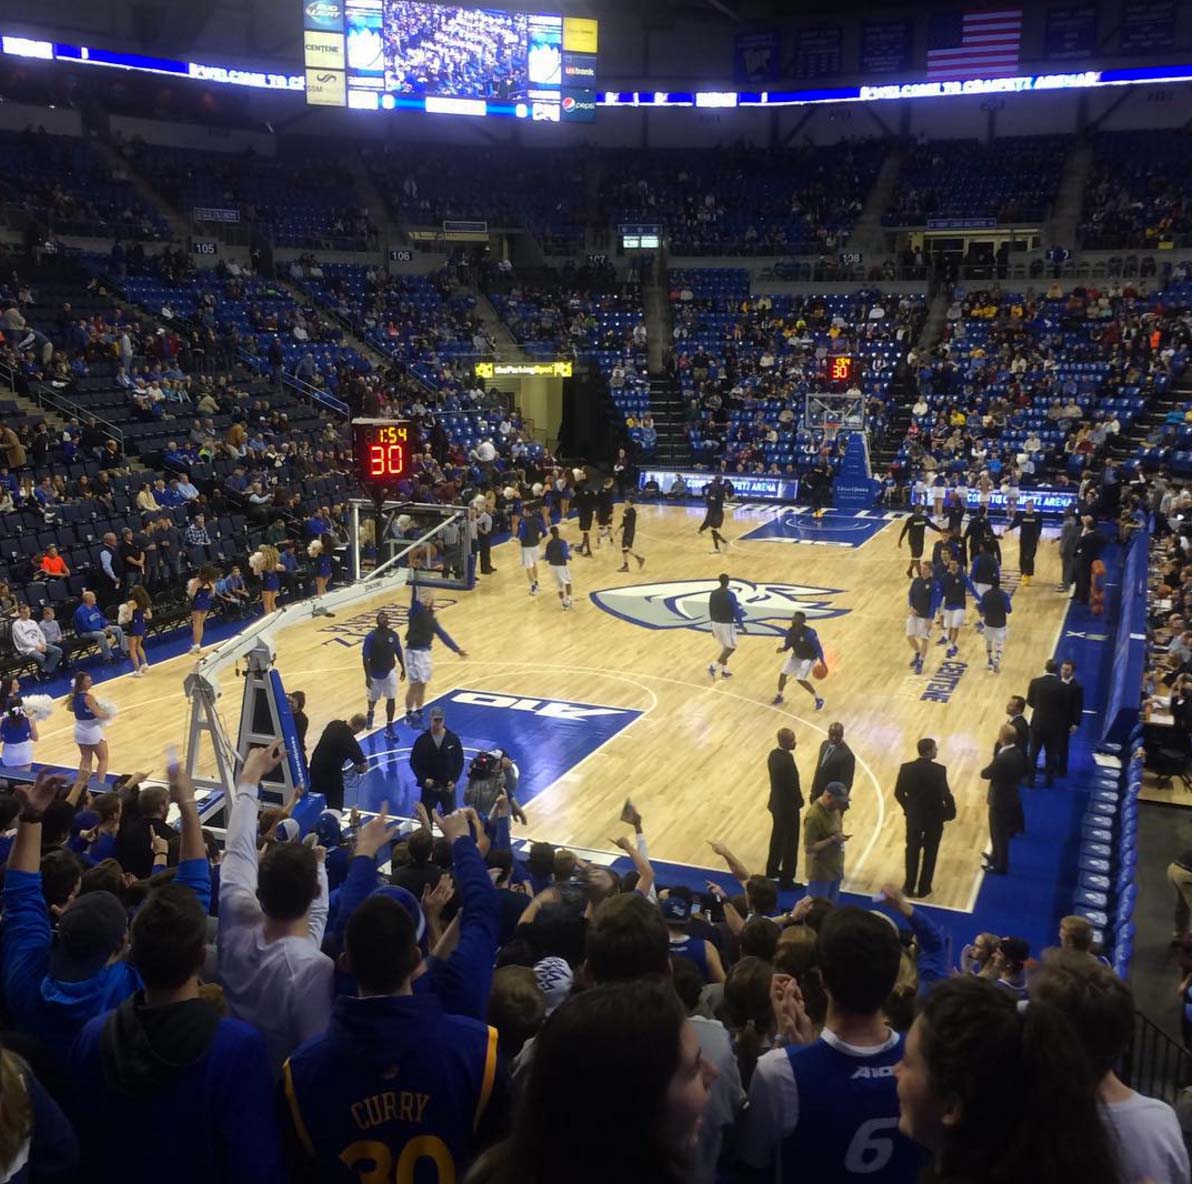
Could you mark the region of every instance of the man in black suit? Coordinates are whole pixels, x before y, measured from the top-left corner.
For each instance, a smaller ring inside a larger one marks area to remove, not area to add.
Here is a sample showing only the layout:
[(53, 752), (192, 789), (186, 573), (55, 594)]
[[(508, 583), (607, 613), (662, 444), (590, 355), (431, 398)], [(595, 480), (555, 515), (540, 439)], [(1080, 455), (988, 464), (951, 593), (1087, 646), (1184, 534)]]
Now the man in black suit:
[(918, 759), (901, 765), (893, 795), (905, 813), (906, 829), (904, 896), (926, 897), (932, 890), (932, 880), (945, 821), (954, 814), (956, 809), (948, 786), (946, 769), (936, 762), (937, 748), (934, 740), (927, 738), (917, 741)]
[(1092, 577), (1092, 565), (1101, 555), (1107, 543), (1107, 537), (1096, 529), (1093, 517), (1085, 516), (1081, 519), (1082, 531), (1074, 545), (1073, 557), (1075, 566), (1076, 585), (1074, 598), (1077, 603), (1088, 604), (1090, 600)]
[(1057, 768), (1062, 736), (1068, 732), (1072, 716), (1069, 691), (1057, 675), (1057, 664), (1052, 658), (1045, 662), (1045, 673), (1030, 682), (1026, 702), (1033, 710), (1030, 732), (1029, 773), (1027, 784), (1034, 785), (1040, 752), (1045, 750), (1045, 777), (1047, 786), (1052, 786)]
[(827, 740), (823, 741), (819, 749), (812, 787), (812, 799), (815, 800), (824, 793), (826, 786), (837, 781), (848, 789), (852, 788), (855, 772), (855, 756), (844, 740), (844, 730), (841, 722), (834, 722), (829, 727)]
[(1006, 722), (1016, 730), (1017, 736), (1016, 743), (1027, 763), (1029, 753), (1030, 733), (1029, 725), (1024, 713), (1026, 705), (1025, 697), (1014, 695), (1009, 698), (1006, 708), (1008, 718)]
[(767, 879), (779, 879), (782, 890), (804, 887), (795, 880), (800, 834), (800, 811), (804, 804), (797, 767), (792, 754), (796, 746), (796, 738), (792, 729), (782, 728), (777, 734), (777, 747), (770, 752), (768, 759), (770, 790), (768, 808), (772, 816), (772, 829), (766, 868)]
[(984, 870), (1000, 876), (1008, 873), (1010, 839), (1020, 825), (1022, 810), (1019, 793), (1019, 785), (1025, 771), (1025, 760), (1017, 747), (1015, 729), (1008, 723), (1001, 727), (998, 744), (993, 760), (979, 775), (990, 782), (987, 797), (991, 850), (990, 861), (984, 864)]
[(1081, 727), (1084, 709), (1084, 690), (1082, 684), (1076, 679), (1076, 667), (1072, 658), (1062, 662), (1060, 670), (1060, 680), (1069, 693), (1070, 715), (1069, 727), (1062, 733), (1058, 756), (1058, 774), (1063, 776), (1067, 775), (1070, 737)]

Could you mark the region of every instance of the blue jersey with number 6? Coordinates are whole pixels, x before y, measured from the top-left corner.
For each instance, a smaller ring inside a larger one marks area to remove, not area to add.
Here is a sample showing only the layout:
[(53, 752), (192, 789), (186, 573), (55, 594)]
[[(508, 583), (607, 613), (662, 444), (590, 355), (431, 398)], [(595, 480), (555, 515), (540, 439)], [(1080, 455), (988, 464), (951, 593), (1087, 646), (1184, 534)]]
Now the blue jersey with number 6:
[(823, 1038), (807, 1046), (790, 1046), (787, 1051), (797, 1088), (799, 1113), (796, 1129), (781, 1143), (784, 1184), (807, 1184), (808, 1180), (825, 1184), (862, 1178), (880, 1184), (915, 1184), (924, 1162), (924, 1152), (898, 1131), (900, 1110), (893, 1067), (902, 1059), (904, 1039), (902, 1035), (888, 1047), (869, 1055), (843, 1050)]

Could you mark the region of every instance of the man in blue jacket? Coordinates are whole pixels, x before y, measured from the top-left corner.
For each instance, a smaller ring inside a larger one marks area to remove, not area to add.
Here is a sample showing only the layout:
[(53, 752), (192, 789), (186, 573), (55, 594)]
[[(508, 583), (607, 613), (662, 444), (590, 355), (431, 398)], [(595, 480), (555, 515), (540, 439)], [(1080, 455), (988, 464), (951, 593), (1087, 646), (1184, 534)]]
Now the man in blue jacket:
[[(21, 805), (17, 835), (8, 862), (3, 891), (4, 912), (2, 954), (3, 986), (12, 1026), (39, 1039), (64, 1061), (77, 1034), (89, 1020), (112, 1009), (138, 990), (141, 984), (137, 970), (124, 959), (128, 938), (127, 914), (121, 902), (109, 892), (95, 892), (73, 899), (61, 913), (55, 935), (43, 894), (40, 866), (43, 815), (65, 785), (63, 778), (42, 773), (33, 785), (15, 790)], [(205, 912), (210, 902), (210, 878), (201, 826), (192, 791), (188, 802), (177, 799), (182, 816), (182, 848), (175, 882), (193, 890)]]
[(76, 635), (82, 644), (94, 643), (98, 646), (106, 663), (116, 661), (110, 642), (114, 640), (121, 652), (127, 656), (128, 646), (123, 630), (119, 625), (109, 622), (98, 605), (95, 593), (89, 590), (83, 592), (80, 605), (76, 609), (72, 619)]
[[(222, 1017), (213, 1001), (201, 998), (198, 976), (205, 960), (207, 915), (196, 894), (176, 882), (156, 889), (139, 910), (132, 925), (130, 959), (140, 972), (145, 987), (112, 1011), (89, 1021), (74, 1046), (71, 1080), (76, 1092), (75, 1120), (96, 1178), (135, 1184), (157, 1184), (165, 1170), (173, 1184), (206, 1184), (211, 1180), (249, 1184), (282, 1179), (281, 1147), (266, 1043), (258, 1031), (242, 1021)], [(130, 1113), (138, 1114), (137, 1134), (130, 1138), (127, 1122)], [(181, 1131), (186, 1131), (186, 1155), (177, 1154)]]
[(337, 997), (327, 1034), (301, 1045), (283, 1067), (285, 1142), (292, 1180), (356, 1184), (366, 1169), (371, 1180), (413, 1179), (417, 1162), (427, 1160), (434, 1164), (438, 1180), (463, 1179), (473, 1154), (498, 1127), (505, 1092), (498, 1080), (497, 1031), (483, 1022), (447, 1013), (434, 993), (416, 993), (412, 982), (422, 962), (414, 924), (404, 906), (384, 895), (372, 895), (353, 912), (347, 928), (345, 957), (358, 985), (358, 995)]

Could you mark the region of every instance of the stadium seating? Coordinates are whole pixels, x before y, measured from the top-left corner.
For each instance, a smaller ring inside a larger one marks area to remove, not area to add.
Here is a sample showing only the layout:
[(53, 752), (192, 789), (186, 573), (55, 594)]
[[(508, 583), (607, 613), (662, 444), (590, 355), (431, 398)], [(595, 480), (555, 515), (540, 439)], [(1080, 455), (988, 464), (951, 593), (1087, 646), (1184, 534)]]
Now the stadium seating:
[(659, 224), (667, 236), (672, 255), (761, 255), (833, 251), (845, 243), (883, 160), (884, 150), (874, 142), (865, 140), (825, 147), (756, 151), (669, 149), (652, 152), (611, 154), (605, 158), (602, 203), (612, 222)]
[(242, 221), (268, 226), (275, 245), (319, 249), (365, 250), (376, 244), (377, 233), (342, 162), (326, 151), (308, 147), (300, 154), (294, 149), (279, 157), (199, 151), (133, 142), (125, 148), (134, 166), (188, 218), (198, 206), (237, 210)]
[(1081, 244), (1088, 249), (1154, 249), (1167, 246), (1189, 246), (1191, 226), (1189, 181), (1191, 165), (1190, 137), (1186, 129), (1101, 133), (1094, 138), (1094, 163), (1085, 190), (1085, 204), (1080, 230)]
[(989, 219), (991, 225), (1013, 223), (1036, 226), (1046, 219), (1054, 197), (1070, 139), (1060, 136), (1002, 137), (986, 145), (975, 140), (930, 141), (907, 149), (891, 206), (882, 218), (885, 226), (922, 226), (931, 219)]
[(29, 130), (22, 132), (0, 131), (0, 154), (5, 166), (0, 176), (0, 201), (34, 218), (52, 235), (116, 236), (127, 239), (168, 240), (171, 231), (164, 220), (141, 200), (127, 179), (116, 176), (83, 139)]

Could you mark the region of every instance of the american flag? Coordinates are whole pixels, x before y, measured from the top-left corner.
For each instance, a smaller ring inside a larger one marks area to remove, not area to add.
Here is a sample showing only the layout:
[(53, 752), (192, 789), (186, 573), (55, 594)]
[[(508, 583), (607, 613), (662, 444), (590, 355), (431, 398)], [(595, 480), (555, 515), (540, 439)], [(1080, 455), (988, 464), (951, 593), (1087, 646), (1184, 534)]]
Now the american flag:
[(1020, 67), (1018, 62), (1022, 25), (1022, 8), (992, 10), (939, 12), (932, 15), (930, 22), (927, 61), (928, 80), (948, 80), (1015, 75)]

